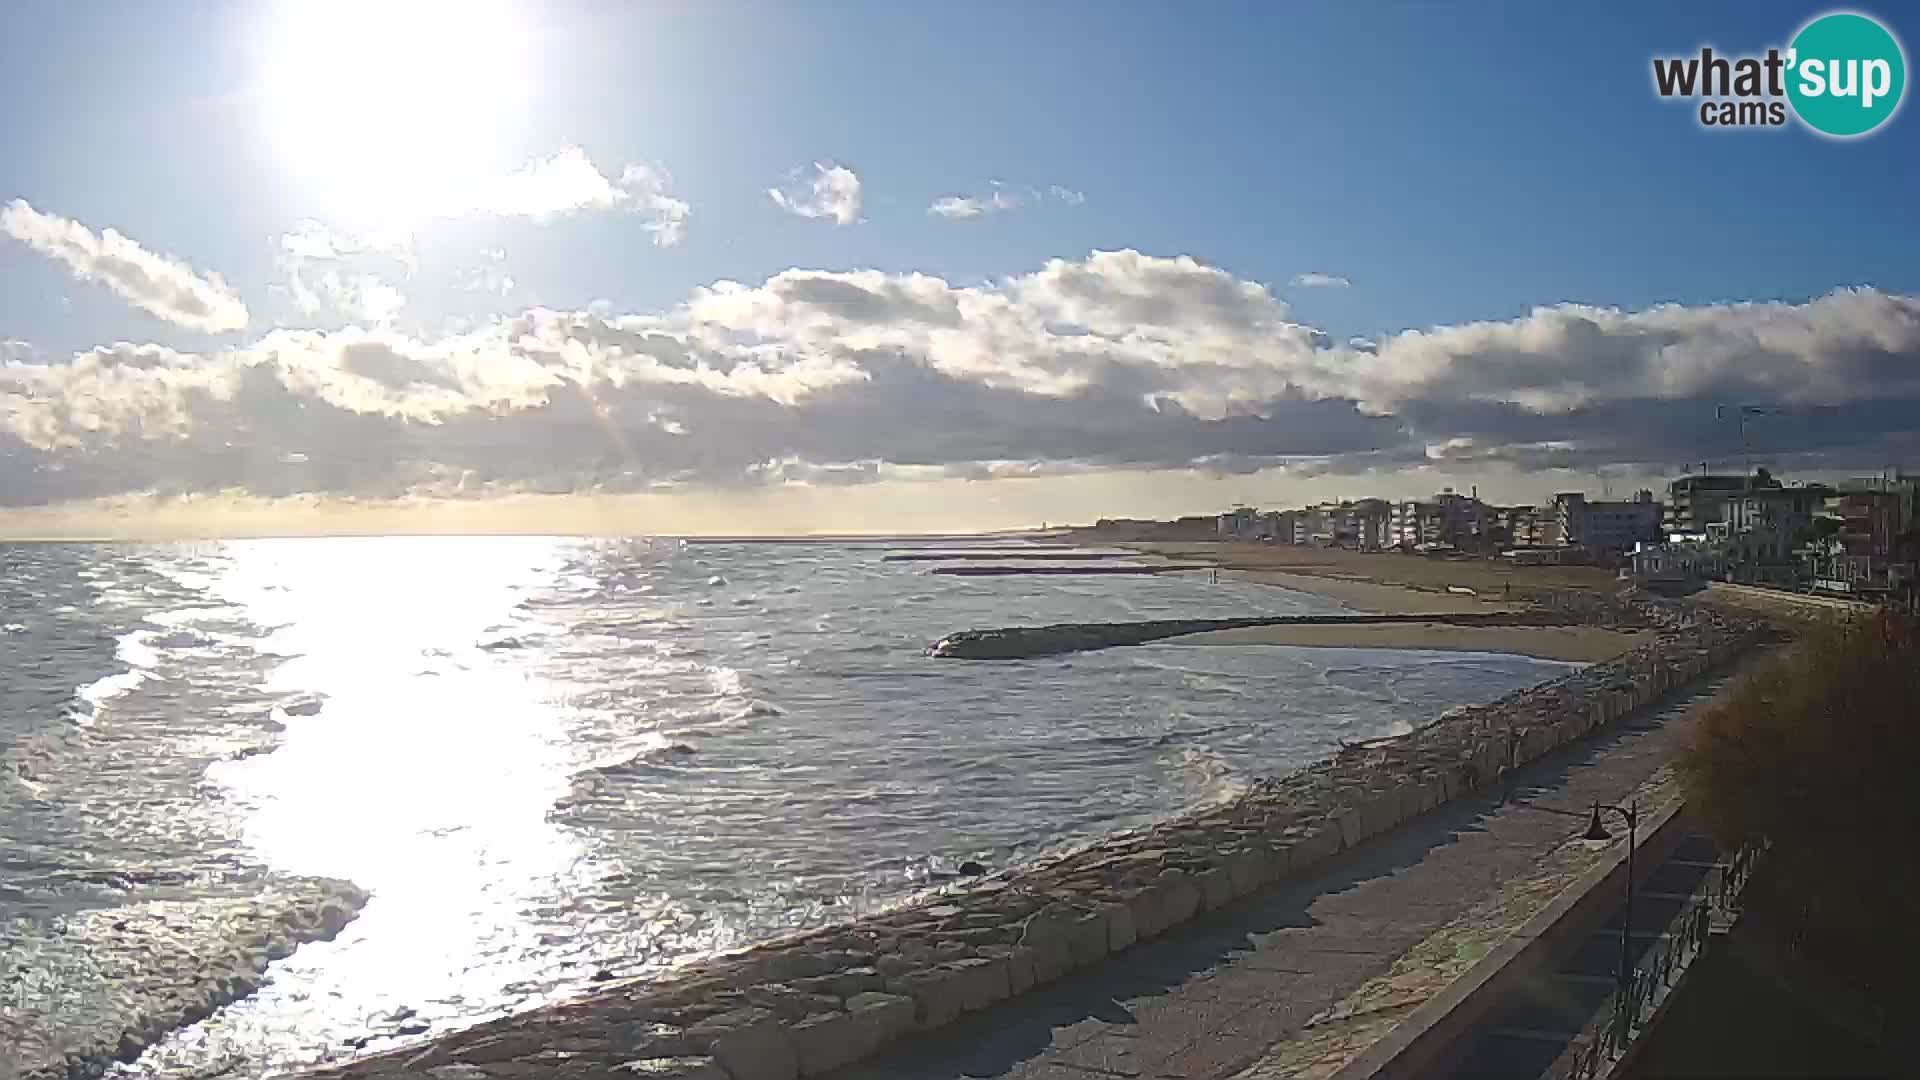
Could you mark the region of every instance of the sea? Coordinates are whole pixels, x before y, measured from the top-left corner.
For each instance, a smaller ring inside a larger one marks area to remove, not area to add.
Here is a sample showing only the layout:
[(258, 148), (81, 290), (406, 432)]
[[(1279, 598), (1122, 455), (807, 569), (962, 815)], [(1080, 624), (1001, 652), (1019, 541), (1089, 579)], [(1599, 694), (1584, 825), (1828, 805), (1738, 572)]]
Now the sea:
[(724, 542), (528, 537), (352, 537), (152, 545), (0, 544), (0, 1070), (31, 1073), (65, 1057), (80, 1070), (106, 1040), (112, 1076), (255, 1077), (384, 1050), (584, 992), (605, 979), (666, 972), (711, 955), (898, 905), (945, 883), (969, 860), (1000, 870), (1239, 793), (1251, 779), (1312, 763), (1346, 740), (1383, 735), (1568, 671), (1569, 665), (1495, 654), (1164, 643), (1020, 661), (934, 660), (923, 648), (953, 630), (1055, 622), (1340, 612), (1332, 599), (1195, 572), (1151, 575), (954, 576), (939, 571), (1032, 552), (1019, 541)]

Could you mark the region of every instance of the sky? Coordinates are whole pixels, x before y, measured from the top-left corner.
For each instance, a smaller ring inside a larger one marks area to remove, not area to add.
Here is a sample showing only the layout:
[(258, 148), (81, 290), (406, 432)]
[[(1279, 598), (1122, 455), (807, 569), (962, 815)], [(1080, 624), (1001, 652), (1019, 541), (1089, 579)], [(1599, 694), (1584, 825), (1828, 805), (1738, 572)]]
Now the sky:
[[(1564, 489), (1614, 493), (1748, 457), (1808, 477), (1920, 469), (1920, 123), (1906, 107), (1865, 138), (1830, 140), (1802, 125), (1717, 131), (1653, 89), (1652, 57), (1783, 47), (1824, 5), (1253, 4), (541, 3), (511, 0), (115, 5), (78, 2), (10, 5), (0, 48), (0, 192), (0, 532), (530, 528), (727, 533), (991, 528), (1373, 495), (1416, 498), (1449, 486), (1516, 503)], [(1918, 24), (1902, 6), (1859, 7), (1906, 40)], [(1715, 406), (1758, 406), (1745, 437)]]

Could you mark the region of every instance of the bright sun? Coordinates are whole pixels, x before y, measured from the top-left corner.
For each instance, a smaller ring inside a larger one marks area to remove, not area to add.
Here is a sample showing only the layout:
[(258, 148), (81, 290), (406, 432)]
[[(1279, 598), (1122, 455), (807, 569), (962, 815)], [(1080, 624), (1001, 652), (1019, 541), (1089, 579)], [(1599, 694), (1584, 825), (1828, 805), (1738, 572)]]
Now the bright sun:
[(274, 9), (261, 78), (264, 118), (279, 156), (302, 189), (336, 219), (370, 229), (407, 229), (436, 214), (457, 213), (478, 176), (499, 165), (525, 110), (530, 78), (528, 28), (509, 0), (285, 0)]

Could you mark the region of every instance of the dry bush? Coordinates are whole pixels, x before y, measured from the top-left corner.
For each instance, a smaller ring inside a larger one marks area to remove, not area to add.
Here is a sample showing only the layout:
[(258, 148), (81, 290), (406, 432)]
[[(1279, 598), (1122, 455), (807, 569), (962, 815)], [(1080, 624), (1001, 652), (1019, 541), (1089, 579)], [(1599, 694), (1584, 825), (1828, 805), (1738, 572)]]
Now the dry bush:
[(1863, 983), (1907, 996), (1920, 958), (1920, 621), (1882, 613), (1844, 625), (1821, 627), (1738, 685), (1704, 717), (1679, 762), (1691, 806), (1701, 813), (1726, 847), (1763, 839), (1772, 842), (1763, 877), (1777, 912), (1807, 941), (1815, 959)]

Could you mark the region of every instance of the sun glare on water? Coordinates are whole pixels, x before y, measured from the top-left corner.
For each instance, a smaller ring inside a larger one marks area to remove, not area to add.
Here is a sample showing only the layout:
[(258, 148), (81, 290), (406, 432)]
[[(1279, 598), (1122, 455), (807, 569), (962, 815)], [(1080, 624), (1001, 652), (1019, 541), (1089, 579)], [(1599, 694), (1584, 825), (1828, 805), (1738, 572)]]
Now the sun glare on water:
[(407, 229), (434, 215), (459, 212), (475, 177), (496, 169), (508, 154), (531, 87), (529, 27), (522, 10), (505, 0), (286, 0), (271, 10), (258, 84), (263, 120), (276, 152), (302, 192), (322, 205), (330, 218), (366, 229)]

